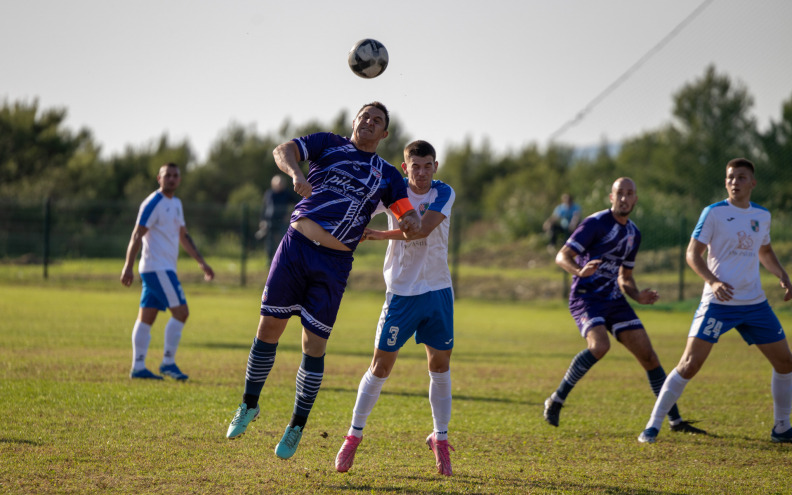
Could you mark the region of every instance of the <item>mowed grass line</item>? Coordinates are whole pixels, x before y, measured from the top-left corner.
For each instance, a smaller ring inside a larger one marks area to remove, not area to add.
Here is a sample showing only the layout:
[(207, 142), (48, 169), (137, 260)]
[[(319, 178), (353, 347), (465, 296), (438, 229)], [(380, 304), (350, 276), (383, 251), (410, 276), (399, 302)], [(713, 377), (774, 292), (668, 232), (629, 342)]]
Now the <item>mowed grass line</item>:
[[(423, 442), (432, 427), (423, 346), (406, 345), (372, 415), (352, 470), (346, 474), (335, 473), (332, 462), (347, 430), (359, 381), (370, 361), (375, 326), (383, 300), (382, 294), (348, 292), (328, 347), (324, 384), (296, 457), (284, 462), (272, 453), (292, 412), (295, 373), (300, 361), (299, 322), (294, 318), (280, 343), (277, 361), (262, 395), (263, 414), (242, 439), (228, 442), (224, 434), (242, 393), (245, 364), (258, 317), (258, 289), (203, 290), (186, 287), (191, 313), (177, 360), (191, 376), (189, 383), (134, 383), (127, 378), (131, 358), (130, 335), (140, 292), (118, 286), (73, 288), (3, 284), (0, 293), (0, 493), (18, 493), (512, 493), (791, 493), (792, 447), (769, 442), (772, 419), (769, 366), (754, 348), (746, 346), (734, 331), (723, 337), (698, 377), (688, 387), (680, 405), (684, 417), (697, 420), (714, 435), (703, 437), (672, 434), (665, 426), (656, 445), (639, 445), (635, 439), (645, 424), (654, 402), (642, 368), (619, 344), (580, 382), (563, 410), (560, 428), (552, 428), (542, 420), (542, 402), (559, 383), (571, 359), (584, 346), (563, 303), (501, 303), (460, 300), (456, 308), (456, 344), (453, 360), (454, 407), (450, 435), (455, 475), (447, 479), (436, 474), (432, 455)], [(667, 371), (675, 365), (684, 345), (691, 313), (638, 309)], [(161, 314), (155, 326), (147, 365), (155, 370), (162, 355), (162, 332), (167, 316)], [(792, 328), (790, 312), (778, 313), (787, 330)]]

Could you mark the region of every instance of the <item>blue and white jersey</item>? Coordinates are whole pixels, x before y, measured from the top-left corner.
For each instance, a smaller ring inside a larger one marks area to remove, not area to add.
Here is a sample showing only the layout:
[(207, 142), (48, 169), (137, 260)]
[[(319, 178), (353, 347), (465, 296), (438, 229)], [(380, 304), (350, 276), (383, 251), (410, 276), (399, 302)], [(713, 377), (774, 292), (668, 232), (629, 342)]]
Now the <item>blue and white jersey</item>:
[(624, 225), (618, 223), (609, 208), (587, 217), (576, 229), (565, 244), (578, 254), (576, 260), (581, 267), (592, 260), (602, 260), (595, 273), (588, 277), (573, 276), (570, 294), (570, 301), (575, 299), (594, 300), (614, 300), (624, 297), (618, 284), (618, 277), (621, 266), (633, 270), (641, 239), (641, 235), (635, 224), (630, 220)]
[(149, 229), (142, 239), (142, 252), (139, 264), (139, 272), (142, 273), (163, 270), (176, 271), (179, 251), (180, 230), (185, 224), (181, 199), (167, 197), (158, 190), (148, 196), (141, 204), (136, 223)]
[(759, 248), (770, 243), (770, 233), (771, 215), (768, 210), (754, 203), (747, 208), (738, 208), (726, 200), (707, 206), (702, 212), (691, 237), (708, 246), (707, 266), (718, 279), (734, 286), (734, 297), (728, 301), (717, 301), (709, 284), (705, 284), (702, 296), (702, 302), (712, 301), (718, 304), (731, 305), (751, 305), (765, 301), (766, 297), (761, 285), (759, 269)]
[(387, 206), (407, 197), (406, 186), (399, 171), (375, 153), (364, 152), (356, 148), (350, 139), (330, 133), (317, 133), (292, 140), (299, 146), (300, 161), (309, 160), (309, 170), (306, 178), (313, 188), (311, 197), (302, 199), (296, 206), (291, 218), (292, 222), (304, 217), (311, 219), (351, 249), (355, 249), (377, 205), (381, 201)]
[[(404, 296), (414, 296), (452, 287), (452, 282), (448, 262), (448, 243), (451, 211), (455, 198), (455, 192), (450, 186), (438, 180), (433, 180), (429, 191), (424, 194), (417, 194), (407, 187), (408, 198), (417, 212), (422, 216), (428, 211), (438, 211), (446, 217), (426, 238), (413, 240), (389, 240), (383, 271), (388, 293)], [(395, 214), (380, 203), (374, 214), (387, 213), (389, 229), (399, 229)], [(404, 178), (404, 184), (408, 185), (408, 179)]]

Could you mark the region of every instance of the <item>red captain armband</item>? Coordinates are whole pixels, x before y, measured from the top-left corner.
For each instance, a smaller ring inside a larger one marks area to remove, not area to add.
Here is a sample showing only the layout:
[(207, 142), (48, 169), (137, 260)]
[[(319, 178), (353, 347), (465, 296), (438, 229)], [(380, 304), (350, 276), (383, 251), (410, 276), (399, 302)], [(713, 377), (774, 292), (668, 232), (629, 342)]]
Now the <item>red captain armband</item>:
[(405, 214), (414, 209), (408, 198), (402, 198), (393, 203), (389, 208), (396, 216), (397, 219), (399, 219)]

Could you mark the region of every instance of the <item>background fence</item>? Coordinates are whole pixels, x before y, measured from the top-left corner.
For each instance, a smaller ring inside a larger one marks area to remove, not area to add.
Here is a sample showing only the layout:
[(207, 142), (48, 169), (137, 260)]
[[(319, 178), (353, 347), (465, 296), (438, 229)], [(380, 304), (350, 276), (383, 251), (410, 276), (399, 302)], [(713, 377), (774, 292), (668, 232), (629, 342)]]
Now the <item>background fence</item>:
[[(65, 260), (84, 259), (117, 259), (119, 272), (140, 205), (127, 202), (62, 200), (37, 203), (7, 202), (0, 204), (0, 261), (9, 264), (41, 265), (42, 277), (48, 277), (48, 267)], [(500, 240), (491, 227), (498, 219), (466, 213), (463, 199), (458, 199), (452, 219), (449, 260), (458, 296), (493, 299), (524, 299), (565, 297), (570, 278), (553, 264), (553, 254), (547, 251), (544, 237), (539, 233), (522, 240), (509, 242)], [(256, 280), (265, 276), (267, 262), (263, 243), (254, 237), (258, 224), (258, 214), (243, 206), (231, 208), (222, 205), (185, 203), (185, 216), (190, 233), (203, 254), (212, 259), (229, 260), (237, 272), (226, 281), (231, 284), (245, 285), (250, 277), (249, 258), (257, 259)], [(700, 211), (682, 218), (650, 217), (637, 208), (632, 217), (641, 230), (643, 238), (636, 276), (640, 286), (662, 287), (666, 301), (697, 297), (702, 283), (686, 266), (683, 254)], [(384, 243), (361, 243), (355, 258), (370, 258), (371, 262), (353, 270), (352, 287), (383, 288), (381, 267)], [(782, 263), (789, 265), (792, 255), (792, 224), (789, 214), (774, 214), (773, 241)], [(378, 228), (384, 228), (384, 216), (379, 216), (373, 221)]]

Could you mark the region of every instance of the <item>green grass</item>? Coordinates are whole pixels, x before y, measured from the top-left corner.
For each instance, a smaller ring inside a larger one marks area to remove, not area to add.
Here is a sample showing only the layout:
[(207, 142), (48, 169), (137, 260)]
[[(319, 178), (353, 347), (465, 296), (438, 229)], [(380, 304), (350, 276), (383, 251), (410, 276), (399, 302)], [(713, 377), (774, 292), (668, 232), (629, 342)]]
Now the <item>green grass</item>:
[[(371, 417), (353, 469), (344, 475), (334, 472), (333, 461), (349, 423), (359, 381), (371, 359), (374, 329), (383, 299), (380, 293), (350, 291), (345, 297), (327, 352), (325, 379), (298, 453), (289, 461), (280, 460), (272, 453), (293, 408), (294, 378), (300, 359), (299, 322), (293, 318), (280, 344), (276, 363), (262, 394), (262, 415), (241, 440), (227, 441), (224, 433), (241, 397), (246, 359), (258, 318), (259, 280), (248, 289), (187, 283), (185, 288), (191, 309), (177, 363), (191, 376), (189, 383), (129, 381), (131, 327), (136, 316), (139, 290), (100, 280), (17, 282), (5, 271), (0, 288), (0, 493), (493, 493), (791, 493), (792, 446), (772, 444), (768, 439), (773, 417), (769, 364), (733, 331), (725, 335), (698, 376), (691, 382), (679, 404), (683, 415), (713, 433), (706, 437), (672, 434), (666, 425), (654, 446), (636, 442), (654, 403), (643, 369), (618, 344), (576, 387), (562, 412), (560, 428), (551, 428), (542, 419), (542, 401), (556, 388), (572, 357), (584, 346), (562, 301), (510, 303), (463, 299), (456, 306), (456, 345), (452, 362), (454, 402), (450, 436), (455, 475), (447, 479), (436, 474), (432, 455), (422, 441), (432, 428), (425, 354), (421, 346), (406, 345)], [(638, 309), (667, 371), (674, 366), (684, 345), (692, 308), (668, 306), (652, 310)], [(147, 365), (154, 369), (160, 361), (165, 314), (155, 324)], [(790, 312), (778, 312), (787, 330), (792, 328)], [(107, 269), (121, 270), (117, 261)]]

